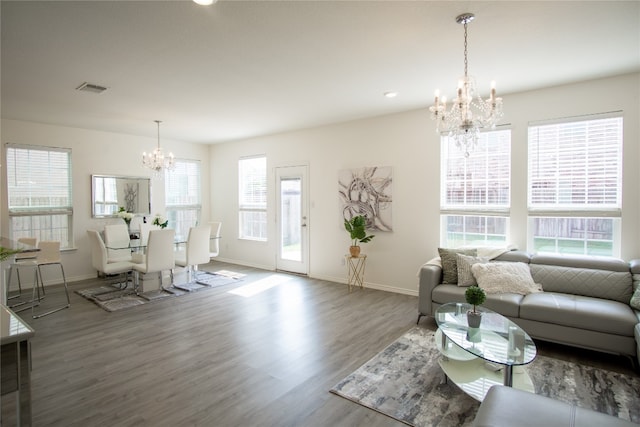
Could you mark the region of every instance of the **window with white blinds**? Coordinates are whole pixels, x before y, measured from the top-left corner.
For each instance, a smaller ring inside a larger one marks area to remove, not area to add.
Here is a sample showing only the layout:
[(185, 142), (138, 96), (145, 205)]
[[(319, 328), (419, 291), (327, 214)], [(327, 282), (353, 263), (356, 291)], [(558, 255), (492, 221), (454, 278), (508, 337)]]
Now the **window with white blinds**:
[(481, 133), (476, 147), (469, 151), (469, 155), (456, 146), (454, 138), (442, 137), (441, 142), (441, 247), (457, 247), (465, 245), (505, 245), (507, 237), (510, 202), (511, 158), (511, 130), (498, 130)]
[(22, 237), (35, 237), (40, 241), (51, 240), (60, 242), (61, 248), (73, 247), (72, 229), (73, 213), (71, 149), (13, 144), (6, 144), (6, 163), (8, 198), (8, 210), (10, 221), (10, 237), (15, 240)]
[(620, 249), (620, 223), (622, 199), (622, 170), (623, 120), (620, 114), (609, 114), (583, 118), (574, 118), (552, 123), (530, 124), (528, 134), (528, 171), (529, 249), (538, 252), (550, 252), (618, 256)]
[(267, 241), (267, 190), (266, 157), (262, 156), (258, 157), (251, 157), (239, 159), (239, 238), (244, 239)]
[(199, 224), (201, 213), (201, 161), (193, 160), (176, 159), (175, 164), (175, 169), (165, 172), (165, 199), (167, 215), (169, 222), (169, 227), (175, 228), (177, 238), (185, 238), (188, 236), (189, 228)]

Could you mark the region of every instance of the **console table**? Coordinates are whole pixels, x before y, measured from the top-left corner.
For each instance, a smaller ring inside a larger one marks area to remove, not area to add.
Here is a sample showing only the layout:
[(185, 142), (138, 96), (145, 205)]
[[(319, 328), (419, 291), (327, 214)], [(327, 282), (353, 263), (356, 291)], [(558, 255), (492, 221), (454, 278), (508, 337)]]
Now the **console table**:
[[(31, 426), (31, 396), (30, 377), (31, 365), (30, 340), (36, 332), (19, 317), (4, 305), (0, 305), (0, 350), (1, 382), (0, 387), (2, 395), (16, 392), (16, 426)], [(5, 418), (4, 414), (0, 414), (0, 420)]]

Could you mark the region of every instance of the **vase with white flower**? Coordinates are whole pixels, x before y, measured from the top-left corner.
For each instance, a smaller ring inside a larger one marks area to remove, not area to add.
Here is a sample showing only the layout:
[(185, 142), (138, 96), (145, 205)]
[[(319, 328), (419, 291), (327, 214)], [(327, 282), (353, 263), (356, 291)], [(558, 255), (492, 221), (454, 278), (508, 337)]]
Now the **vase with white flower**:
[(119, 211), (117, 212), (117, 216), (123, 219), (129, 228), (132, 218), (133, 220), (134, 214), (130, 212), (129, 211), (128, 213), (124, 207), (119, 207)]
[(166, 228), (168, 225), (168, 219), (167, 219), (160, 214), (156, 214), (153, 223), (153, 225), (155, 225), (161, 228), (162, 229)]

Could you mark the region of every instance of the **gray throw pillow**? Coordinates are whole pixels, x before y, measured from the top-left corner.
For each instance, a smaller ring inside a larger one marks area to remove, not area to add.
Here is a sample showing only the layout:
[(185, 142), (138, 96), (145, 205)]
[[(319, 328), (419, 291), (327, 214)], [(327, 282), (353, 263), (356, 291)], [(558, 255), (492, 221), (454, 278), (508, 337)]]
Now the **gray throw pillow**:
[(443, 275), (442, 283), (447, 284), (457, 284), (458, 280), (457, 263), (456, 255), (459, 253), (464, 255), (477, 256), (477, 249), (454, 249), (438, 248), (438, 250), (441, 260)]
[(457, 285), (461, 287), (466, 287), (478, 285), (476, 279), (472, 272), (472, 265), (479, 263), (485, 263), (489, 262), (489, 259), (484, 257), (476, 257), (465, 255), (459, 253), (456, 254), (457, 262), (457, 275), (458, 273)]
[(638, 287), (635, 291), (630, 301), (630, 306), (636, 310), (640, 310), (640, 287)]

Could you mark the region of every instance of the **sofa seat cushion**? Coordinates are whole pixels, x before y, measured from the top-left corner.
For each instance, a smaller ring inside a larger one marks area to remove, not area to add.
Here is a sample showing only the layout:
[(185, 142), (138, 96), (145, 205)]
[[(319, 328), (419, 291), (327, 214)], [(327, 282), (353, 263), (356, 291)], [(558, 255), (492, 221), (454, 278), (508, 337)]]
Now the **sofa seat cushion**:
[(619, 302), (575, 295), (551, 292), (529, 294), (524, 297), (520, 307), (520, 318), (530, 320), (600, 332), (632, 337), (634, 327), (637, 321), (632, 309), (627, 305)]
[[(514, 318), (518, 317), (520, 304), (523, 298), (522, 295), (507, 293), (502, 294), (488, 294), (486, 300), (483, 304), (484, 307), (508, 317)], [(465, 302), (465, 292), (467, 288), (454, 285), (441, 284), (435, 287), (432, 294), (432, 301), (439, 304), (443, 304), (455, 302)]]

